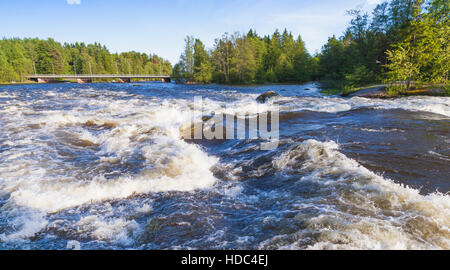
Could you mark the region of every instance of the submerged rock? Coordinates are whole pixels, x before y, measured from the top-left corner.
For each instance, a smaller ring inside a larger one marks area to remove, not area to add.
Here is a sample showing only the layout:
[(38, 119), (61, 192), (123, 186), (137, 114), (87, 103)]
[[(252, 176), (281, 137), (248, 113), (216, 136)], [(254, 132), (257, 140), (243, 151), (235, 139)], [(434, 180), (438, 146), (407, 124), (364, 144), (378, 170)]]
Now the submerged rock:
[(279, 94), (273, 91), (267, 91), (256, 98), (256, 101), (260, 103), (265, 103), (271, 98), (276, 96), (280, 96)]
[(386, 92), (386, 86), (374, 86), (376, 87), (365, 88), (357, 91), (348, 95), (348, 97), (356, 97), (375, 98), (384, 98), (388, 97), (387, 93)]

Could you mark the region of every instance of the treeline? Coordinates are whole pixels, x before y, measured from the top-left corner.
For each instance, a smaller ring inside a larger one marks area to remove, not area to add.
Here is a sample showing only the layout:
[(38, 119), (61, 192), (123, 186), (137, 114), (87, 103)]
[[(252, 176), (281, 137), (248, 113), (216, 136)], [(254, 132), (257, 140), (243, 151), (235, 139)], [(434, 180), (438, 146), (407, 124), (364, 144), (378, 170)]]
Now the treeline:
[(304, 43), (299, 35), (296, 40), (291, 33), (286, 30), (281, 34), (278, 30), (271, 36), (260, 37), (252, 29), (245, 35), (237, 33), (231, 35), (227, 34), (216, 40), (213, 50), (207, 51), (201, 40), (188, 36), (185, 40), (185, 49), (179, 62), (174, 67), (173, 78), (187, 82), (208, 83), (213, 82), (226, 84), (280, 82), (304, 82), (310, 80), (314, 72), (314, 60), (307, 51)]
[(24, 81), (27, 75), (32, 73), (47, 74), (100, 74), (113, 73), (172, 74), (178, 81), (204, 83), (242, 84), (251, 83), (300, 83), (312, 80), (319, 80), (337, 88), (347, 90), (373, 83), (386, 82), (391, 84), (391, 89), (402, 90), (410, 88), (412, 82), (422, 82), (448, 85), (450, 66), (450, 19), (450, 0), (392, 0), (377, 5), (371, 15), (360, 10), (348, 11), (353, 17), (343, 35), (331, 37), (318, 54), (310, 56), (301, 37), (294, 38), (292, 34), (285, 29), (282, 34), (277, 30), (272, 35), (261, 37), (252, 29), (246, 34), (226, 34), (216, 40), (212, 49), (207, 50), (201, 40), (188, 36), (185, 40), (185, 48), (180, 60), (172, 69), (170, 62), (157, 56), (134, 52), (112, 54), (101, 44), (68, 43), (62, 44), (50, 39), (46, 40), (34, 39), (0, 39), (0, 82)]
[(418, 0), (394, 0), (377, 5), (371, 16), (358, 10), (349, 11), (353, 18), (343, 36), (330, 38), (318, 57), (318, 72), (320, 80), (332, 82), (336, 85), (347, 90), (374, 82), (387, 82), (400, 91), (411, 87), (411, 81), (441, 84), (448, 84), (450, 65), (450, 49), (449, 45), (450, 35), (450, 2), (446, 0), (434, 0), (430, 1)]
[(7, 39), (0, 40), (0, 82), (10, 82), (14, 81), (19, 82), (25, 81), (27, 75), (36, 73), (39, 74), (161, 74), (172, 74), (172, 66), (170, 62), (156, 55), (149, 55), (144, 53), (134, 52), (127, 52), (119, 54), (115, 53), (110, 53), (106, 47), (97, 43), (93, 44), (78, 43), (72, 44), (66, 43), (62, 44), (51, 39), (44, 40), (38, 39)]
[(212, 50), (206, 50), (204, 45), (199, 39), (189, 36), (185, 39), (185, 48), (179, 63), (175, 64), (173, 76), (180, 81), (206, 83), (227, 83), (303, 82), (311, 80), (319, 80), (337, 88), (347, 90), (373, 83), (388, 82), (401, 89), (409, 88), (412, 81), (444, 84), (448, 84), (450, 58), (449, 45), (450, 35), (449, 8), (450, 0), (393, 0), (377, 5), (371, 15), (359, 10), (352, 10), (348, 12), (353, 17), (343, 35), (339, 37), (332, 36), (317, 55), (312, 56), (308, 53), (300, 36), (294, 39), (291, 33), (286, 30), (281, 34), (277, 31), (271, 36), (260, 37), (252, 29), (245, 35), (237, 33), (232, 35), (226, 34), (221, 38), (216, 40)]

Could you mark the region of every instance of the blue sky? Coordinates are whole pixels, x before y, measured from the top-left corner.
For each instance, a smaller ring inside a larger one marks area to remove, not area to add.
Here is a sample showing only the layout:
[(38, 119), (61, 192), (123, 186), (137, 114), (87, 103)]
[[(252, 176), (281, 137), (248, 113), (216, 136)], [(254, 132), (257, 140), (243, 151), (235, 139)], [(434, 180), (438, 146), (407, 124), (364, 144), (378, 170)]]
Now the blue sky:
[(346, 16), (346, 10), (357, 8), (371, 11), (380, 0), (167, 0), (163, 1), (145, 0), (0, 0), (0, 37), (27, 37), (52, 38), (61, 42), (73, 42), (80, 41), (88, 43), (99, 42), (107, 46), (111, 52), (120, 52), (132, 50), (149, 53), (155, 53), (175, 63), (183, 49), (185, 35), (192, 35), (202, 40), (209, 49), (213, 46), (215, 38), (220, 37), (223, 33), (246, 32), (251, 28), (261, 35), (272, 34), (274, 30), (287, 28), (296, 36), (301, 35), (310, 53), (317, 52), (332, 34), (340, 35), (345, 29), (350, 17)]

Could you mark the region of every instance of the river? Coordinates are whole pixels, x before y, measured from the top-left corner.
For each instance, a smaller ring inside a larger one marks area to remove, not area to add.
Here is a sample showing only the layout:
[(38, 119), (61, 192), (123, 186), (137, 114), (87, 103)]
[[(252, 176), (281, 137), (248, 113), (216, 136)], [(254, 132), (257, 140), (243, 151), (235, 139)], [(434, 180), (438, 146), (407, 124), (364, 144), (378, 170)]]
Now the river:
[[(77, 246), (82, 249), (450, 249), (450, 97), (411, 97), (385, 100), (323, 96), (316, 84), (251, 86), (179, 85), (173, 83), (99, 84), (45, 84), (0, 86), (0, 249), (64, 249)], [(194, 97), (202, 97), (206, 111), (217, 112), (231, 105), (238, 113), (254, 113), (257, 108), (279, 108), (279, 146), (268, 151), (259, 149), (263, 139), (199, 140), (182, 139), (181, 131), (190, 121)], [(255, 101), (258, 95), (271, 89), (282, 95), (261, 106)]]

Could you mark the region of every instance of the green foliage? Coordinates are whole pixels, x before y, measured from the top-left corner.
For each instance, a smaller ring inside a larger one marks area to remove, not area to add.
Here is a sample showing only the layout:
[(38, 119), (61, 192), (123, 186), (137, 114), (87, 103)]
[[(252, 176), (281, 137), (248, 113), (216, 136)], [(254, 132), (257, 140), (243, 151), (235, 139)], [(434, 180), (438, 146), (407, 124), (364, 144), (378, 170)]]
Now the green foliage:
[(399, 47), (397, 50), (393, 51), (388, 50), (387, 52), (389, 64), (385, 66), (389, 69), (388, 76), (388, 80), (392, 82), (399, 82), (407, 88), (409, 88), (409, 84), (411, 80), (417, 76), (419, 72), (418, 66), (416, 62), (412, 61), (409, 51), (402, 47)]
[(353, 72), (350, 73), (345, 75), (345, 81), (347, 82), (346, 85), (350, 87), (351, 86), (355, 87), (363, 85), (366, 85), (374, 81), (374, 72), (362, 64), (361, 66), (356, 66), (353, 71)]
[(172, 76), (174, 80), (179, 80), (183, 79), (183, 77), (184, 73), (182, 64), (178, 63), (173, 67)]
[(352, 93), (356, 92), (359, 89), (355, 87), (355, 86), (343, 83), (342, 88), (342, 92), (343, 96), (347, 96)]
[(329, 39), (327, 44), (323, 46), (321, 54), (319, 56), (319, 79), (327, 81), (343, 81), (346, 74), (350, 72), (349, 59), (346, 54), (346, 48), (344, 42), (337, 40), (334, 36)]
[(447, 85), (443, 87), (444, 91), (444, 95), (446, 96), (450, 96), (450, 85)]
[[(227, 33), (220, 38), (215, 40), (214, 48), (209, 52), (206, 51), (201, 41), (197, 39), (191, 49), (190, 45), (193, 38), (186, 38), (186, 50), (181, 57), (180, 61), (174, 68), (174, 72), (173, 76), (186, 81), (194, 81), (200, 83), (217, 82), (215, 83), (236, 84), (261, 83), (270, 82), (276, 83), (303, 82), (311, 80), (312, 76), (312, 58), (308, 53), (301, 37), (294, 39), (291, 33), (286, 30), (281, 35), (277, 30), (272, 36), (260, 37), (251, 29), (246, 36), (239, 33), (231, 35)], [(188, 59), (190, 54), (194, 55), (193, 59), (193, 72), (191, 75), (188, 68)]]
[(449, 17), (450, 6), (449, 1), (441, 0), (394, 0), (377, 5), (371, 17), (359, 10), (348, 11), (353, 17), (348, 28), (341, 38), (331, 37), (318, 56), (317, 74), (313, 76), (325, 81), (337, 81), (334, 85), (340, 85), (345, 92), (349, 92), (360, 86), (380, 82), (384, 79), (391, 84), (389, 88), (392, 93), (397, 93), (410, 88), (412, 83), (416, 81), (425, 81), (433, 83), (448, 84), (450, 65), (450, 51), (449, 47), (450, 25)]
[(210, 83), (212, 79), (212, 70), (210, 58), (209, 54), (206, 50), (204, 45), (199, 39), (195, 39), (191, 36), (187, 36), (185, 39), (185, 49), (183, 53), (180, 58), (180, 60), (174, 67), (173, 73), (172, 75), (175, 80), (179, 81), (203, 83)]
[(327, 95), (337, 95), (341, 93), (342, 92), (341, 89), (333, 88), (328, 88), (330, 89), (325, 89), (320, 91), (322, 94)]
[(0, 42), (0, 82), (25, 81), (27, 75), (36, 73), (41, 74), (88, 74), (92, 73), (99, 74), (121, 74), (125, 73), (138, 74), (160, 74), (172, 74), (172, 66), (169, 61), (163, 59), (155, 55), (151, 55), (135, 52), (129, 52), (118, 54), (112, 54), (103, 46), (96, 43), (87, 45), (83, 43), (67, 44), (61, 44), (51, 39), (46, 40), (34, 39), (2, 39)]
[(26, 75), (33, 73), (52, 73), (87, 74), (92, 73), (171, 74), (176, 79), (189, 82), (238, 84), (257, 83), (298, 83), (314, 80), (329, 82), (332, 88), (342, 89), (344, 93), (349, 93), (361, 86), (386, 81), (389, 85), (389, 91), (393, 94), (410, 89), (413, 82), (420, 81), (443, 85), (449, 85), (450, 59), (450, 2), (446, 0), (392, 0), (378, 5), (370, 15), (360, 10), (352, 10), (347, 13), (353, 17), (347, 29), (341, 37), (331, 37), (319, 53), (312, 57), (307, 51), (301, 36), (295, 37), (285, 29), (281, 34), (277, 29), (272, 35), (261, 37), (254, 30), (250, 30), (246, 35), (238, 33), (230, 34), (226, 33), (220, 38), (216, 39), (212, 49), (208, 51), (200, 40), (188, 35), (185, 40), (185, 48), (178, 63), (173, 68), (169, 62), (157, 56), (134, 52), (111, 54), (103, 45), (78, 43), (72, 44), (61, 44), (51, 39), (46, 40), (32, 39), (0, 39), (0, 82), (23, 81)]
[(387, 95), (393, 97), (406, 92), (407, 90), (407, 86), (404, 84), (399, 84), (391, 83), (387, 88)]
[(450, 23), (447, 12), (445, 15), (442, 11), (449, 11), (449, 3), (438, 0), (431, 1), (426, 10), (424, 8), (424, 1), (418, 0), (412, 2), (411, 9), (411, 13), (407, 26), (403, 31), (403, 38), (396, 44), (392, 46), (394, 50), (387, 50), (388, 62), (386, 66), (389, 69), (388, 76), (389, 81), (403, 81), (405, 85), (406, 89), (410, 89), (412, 81), (426, 81), (436, 83), (448, 84), (448, 76), (450, 68), (450, 49), (449, 45), (450, 27)]
[(202, 42), (198, 39), (195, 40), (194, 49), (194, 70), (193, 79), (198, 82), (205, 83), (210, 83), (212, 79), (212, 68), (210, 63), (209, 56)]

